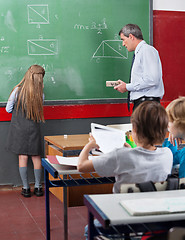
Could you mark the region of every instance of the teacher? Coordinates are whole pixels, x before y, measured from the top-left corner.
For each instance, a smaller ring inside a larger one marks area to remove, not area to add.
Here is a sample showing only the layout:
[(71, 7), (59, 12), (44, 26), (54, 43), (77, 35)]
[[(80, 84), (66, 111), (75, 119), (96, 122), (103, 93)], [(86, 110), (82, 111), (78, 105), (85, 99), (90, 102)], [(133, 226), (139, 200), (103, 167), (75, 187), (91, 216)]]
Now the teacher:
[(155, 101), (160, 102), (164, 94), (164, 87), (162, 77), (162, 68), (160, 58), (158, 52), (154, 47), (149, 45), (143, 40), (143, 36), (141, 30), (138, 25), (134, 24), (127, 24), (121, 29), (119, 33), (120, 37), (123, 42), (123, 46), (125, 46), (129, 52), (134, 51), (133, 61), (131, 69), (130, 82), (126, 84), (124, 81), (120, 80), (117, 81), (118, 85), (113, 88), (121, 93), (128, 92), (128, 107), (130, 102), (134, 103), (133, 110), (141, 103), (144, 101)]

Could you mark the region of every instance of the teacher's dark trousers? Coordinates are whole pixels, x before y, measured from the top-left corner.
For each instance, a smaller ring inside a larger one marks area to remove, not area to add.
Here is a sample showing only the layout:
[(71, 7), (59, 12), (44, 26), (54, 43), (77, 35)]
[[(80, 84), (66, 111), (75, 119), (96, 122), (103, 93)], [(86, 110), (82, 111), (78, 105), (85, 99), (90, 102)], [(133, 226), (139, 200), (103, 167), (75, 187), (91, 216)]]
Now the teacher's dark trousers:
[(133, 107), (133, 112), (135, 110), (138, 105), (145, 101), (155, 101), (160, 103), (160, 98), (158, 97), (146, 97), (144, 96), (140, 98), (133, 101), (134, 106)]

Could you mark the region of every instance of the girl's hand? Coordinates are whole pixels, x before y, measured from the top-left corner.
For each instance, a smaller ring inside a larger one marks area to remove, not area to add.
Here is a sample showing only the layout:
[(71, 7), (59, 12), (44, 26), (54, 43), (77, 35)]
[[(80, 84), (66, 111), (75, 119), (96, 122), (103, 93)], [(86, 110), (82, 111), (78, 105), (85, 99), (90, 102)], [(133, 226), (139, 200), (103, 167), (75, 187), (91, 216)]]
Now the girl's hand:
[(174, 138), (172, 133), (169, 133), (168, 140), (169, 142), (170, 140), (170, 142), (174, 147), (175, 145), (175, 138)]

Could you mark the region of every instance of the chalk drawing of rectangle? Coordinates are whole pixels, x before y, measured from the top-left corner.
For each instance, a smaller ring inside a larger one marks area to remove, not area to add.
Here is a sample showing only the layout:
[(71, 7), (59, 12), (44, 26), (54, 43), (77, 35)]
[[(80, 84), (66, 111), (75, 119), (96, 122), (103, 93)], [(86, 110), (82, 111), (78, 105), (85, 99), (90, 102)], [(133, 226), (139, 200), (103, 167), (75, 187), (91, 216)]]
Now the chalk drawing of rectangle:
[(49, 12), (48, 5), (46, 4), (40, 4), (36, 5), (29, 5), (27, 6), (28, 14), (28, 23), (31, 24), (49, 24)]
[(27, 40), (28, 55), (57, 55), (58, 53), (58, 40), (56, 39), (30, 39), (32, 40)]

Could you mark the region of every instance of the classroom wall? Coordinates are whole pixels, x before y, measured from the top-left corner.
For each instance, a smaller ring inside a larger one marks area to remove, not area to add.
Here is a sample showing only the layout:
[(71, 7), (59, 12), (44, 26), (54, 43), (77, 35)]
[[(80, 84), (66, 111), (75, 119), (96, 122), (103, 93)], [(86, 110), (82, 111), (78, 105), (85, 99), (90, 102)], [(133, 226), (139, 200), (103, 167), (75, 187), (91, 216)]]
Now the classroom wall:
[[(184, 79), (185, 73), (183, 55), (185, 55), (185, 49), (183, 45), (185, 41), (184, 29), (185, 21), (185, 0), (153, 0), (153, 44), (159, 51), (163, 67), (163, 76), (165, 87), (165, 95), (162, 103), (165, 106), (173, 99), (181, 95), (185, 95)], [(90, 103), (92, 104), (80, 104), (60, 105), (45, 106), (44, 110), (46, 119), (46, 123), (41, 125), (42, 133), (42, 138), (45, 135), (72, 134), (88, 133), (90, 130), (90, 123), (94, 122), (102, 124), (109, 124), (128, 123), (130, 119), (130, 114), (127, 110), (126, 103), (114, 103), (110, 104), (102, 103), (97, 104)], [(0, 109), (0, 131), (1, 135), (0, 140), (0, 154), (1, 158), (0, 165), (0, 184), (3, 185), (9, 184), (14, 186), (21, 185), (21, 183), (18, 171), (18, 160), (16, 156), (10, 153), (5, 150), (6, 137), (8, 132), (11, 116), (5, 112), (4, 105)], [(32, 183), (34, 180), (31, 161), (29, 163), (29, 178)]]
[[(91, 122), (93, 122), (106, 125), (111, 124), (120, 124), (129, 122), (129, 118), (117, 118), (89, 118), (85, 119), (81, 118), (75, 119), (62, 119), (46, 120), (46, 122), (41, 125), (42, 140), (46, 136), (55, 135), (74, 134), (86, 134), (90, 132), (90, 126)], [(17, 186), (21, 185), (21, 181), (18, 170), (18, 157), (10, 152), (7, 152), (5, 148), (6, 144), (6, 138), (8, 131), (10, 122), (6, 121), (2, 121), (0, 124), (0, 131), (1, 135), (0, 140), (0, 154), (1, 158), (0, 163), (0, 185), (10, 185)], [(30, 182), (34, 182), (33, 169), (32, 163), (33, 162), (29, 161), (28, 174)], [(43, 142), (43, 156), (44, 154), (44, 140)]]
[(185, 11), (185, 4), (184, 0), (175, 0), (177, 1), (171, 0), (153, 0), (153, 10), (157, 10), (170, 11)]
[(185, 50), (184, 46), (185, 38), (184, 30), (185, 22), (185, 0), (179, 0), (175, 1), (171, 0), (154, 0), (153, 5), (153, 43), (159, 52), (161, 58), (163, 69), (163, 77), (165, 88), (165, 94), (162, 100), (167, 102), (172, 100), (180, 96), (185, 96), (184, 76), (185, 76), (184, 60)]

